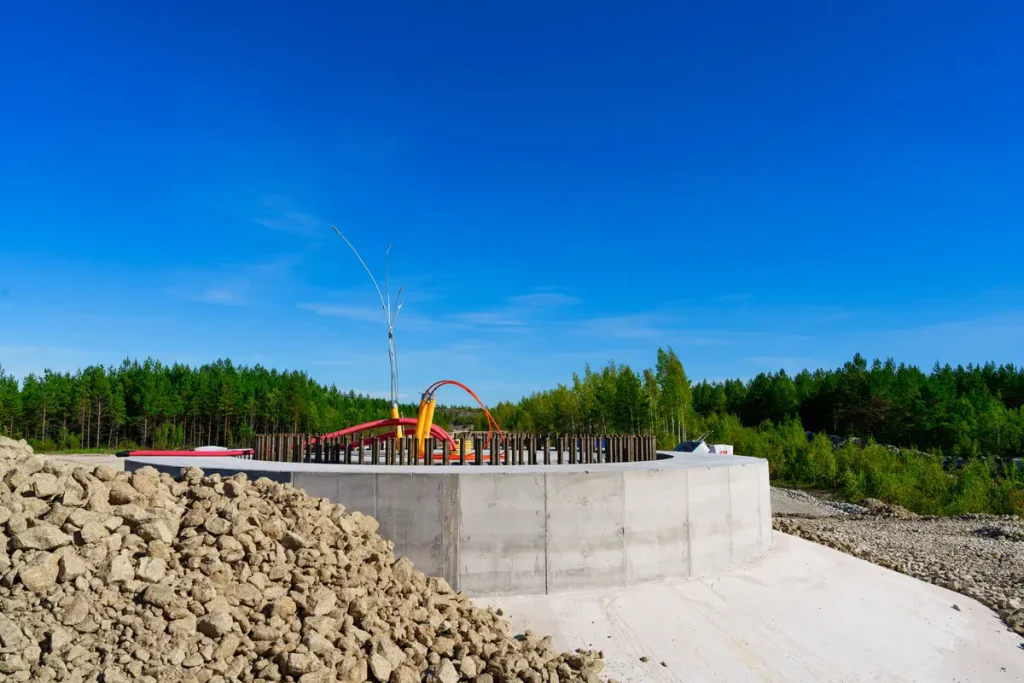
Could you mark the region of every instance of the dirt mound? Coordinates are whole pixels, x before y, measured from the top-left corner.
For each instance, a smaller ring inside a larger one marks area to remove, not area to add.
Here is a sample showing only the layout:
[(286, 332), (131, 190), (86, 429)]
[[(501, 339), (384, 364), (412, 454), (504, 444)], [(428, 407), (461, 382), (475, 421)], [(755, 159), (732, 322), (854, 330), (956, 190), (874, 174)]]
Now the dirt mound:
[(67, 470), (12, 446), (0, 440), (0, 633), (0, 674), (3, 680), (141, 682), (297, 681), (304, 683), (387, 681), (394, 683), (597, 681), (604, 665), (598, 652), (555, 653), (548, 638), (513, 634), (498, 612), (477, 607), (439, 578), (427, 578), (405, 558), (394, 558), (392, 544), (378, 536), (376, 520), (264, 478), (251, 483), (243, 474), (226, 479), (192, 468), (178, 481), (149, 467), (130, 475), (104, 466)]
[(886, 503), (877, 499), (867, 498), (860, 501), (858, 505), (865, 509), (864, 514), (893, 519), (916, 519), (920, 516), (918, 514), (898, 505)]

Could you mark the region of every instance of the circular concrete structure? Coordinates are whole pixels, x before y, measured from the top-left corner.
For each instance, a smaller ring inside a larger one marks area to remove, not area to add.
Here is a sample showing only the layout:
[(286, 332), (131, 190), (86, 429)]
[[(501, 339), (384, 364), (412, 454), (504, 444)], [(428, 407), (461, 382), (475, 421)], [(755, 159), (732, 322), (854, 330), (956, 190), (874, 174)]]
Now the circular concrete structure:
[(381, 535), (393, 541), (396, 554), (408, 556), (424, 573), (443, 577), (455, 588), (471, 595), (542, 594), (585, 588), (627, 585), (674, 577), (705, 576), (765, 553), (771, 547), (772, 533), (767, 461), (750, 457), (660, 452), (658, 461), (583, 465), (427, 467), (282, 463), (230, 458), (147, 457), (126, 459), (127, 471), (149, 465), (177, 476), (182, 468), (194, 466), (226, 475), (244, 471), (250, 478), (269, 477), (377, 518)]

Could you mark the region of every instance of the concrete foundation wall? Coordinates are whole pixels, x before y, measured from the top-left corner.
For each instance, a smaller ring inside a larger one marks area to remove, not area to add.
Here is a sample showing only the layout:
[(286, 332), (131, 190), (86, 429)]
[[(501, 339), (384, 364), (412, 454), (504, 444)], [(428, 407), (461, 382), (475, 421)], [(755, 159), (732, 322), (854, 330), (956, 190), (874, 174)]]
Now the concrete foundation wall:
[[(380, 534), (394, 542), (396, 554), (408, 556), (424, 573), (445, 577), (453, 587), (472, 595), (545, 594), (584, 588), (618, 586), (669, 578), (709, 575), (761, 555), (771, 549), (771, 517), (767, 461), (739, 456), (664, 454), (665, 459), (653, 462), (579, 466), (467, 467), (324, 466), (218, 459), (203, 462), (205, 471), (226, 474), (245, 470), (250, 478), (265, 476), (288, 480), (311, 495), (326, 498), (372, 516), (380, 522)], [(127, 470), (149, 465), (177, 474), (178, 468), (162, 459), (128, 460)]]

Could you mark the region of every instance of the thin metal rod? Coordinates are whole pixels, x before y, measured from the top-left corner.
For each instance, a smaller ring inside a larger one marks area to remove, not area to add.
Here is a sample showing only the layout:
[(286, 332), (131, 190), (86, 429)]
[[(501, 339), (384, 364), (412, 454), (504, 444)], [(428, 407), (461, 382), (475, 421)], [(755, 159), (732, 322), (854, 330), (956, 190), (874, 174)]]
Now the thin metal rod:
[(394, 301), (396, 307), (393, 311), (389, 285), (389, 256), (392, 245), (389, 245), (385, 255), (385, 285), (386, 299), (371, 271), (357, 250), (336, 226), (332, 225), (332, 229), (349, 247), (356, 256), (373, 283), (385, 315), (388, 329), (388, 343), (389, 365), (391, 378), (390, 387), (391, 402), (393, 406), (397, 406), (399, 392), (397, 350), (394, 340), (394, 326), (403, 304), (397, 303), (402, 293), (401, 287)]

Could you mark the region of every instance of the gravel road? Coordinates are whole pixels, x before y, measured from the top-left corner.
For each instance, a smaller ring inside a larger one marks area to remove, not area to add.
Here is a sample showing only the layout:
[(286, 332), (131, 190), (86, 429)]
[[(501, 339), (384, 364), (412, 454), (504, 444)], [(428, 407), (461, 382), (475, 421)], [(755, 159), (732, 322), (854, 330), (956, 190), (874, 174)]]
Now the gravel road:
[(969, 596), (996, 610), (1011, 629), (1024, 636), (1024, 520), (1014, 517), (987, 515), (968, 515), (953, 517), (919, 516), (902, 508), (868, 500), (863, 507), (822, 500), (803, 492), (772, 488), (774, 529), (838, 549), (874, 563)]

